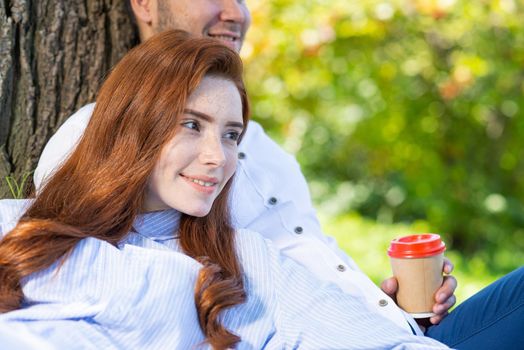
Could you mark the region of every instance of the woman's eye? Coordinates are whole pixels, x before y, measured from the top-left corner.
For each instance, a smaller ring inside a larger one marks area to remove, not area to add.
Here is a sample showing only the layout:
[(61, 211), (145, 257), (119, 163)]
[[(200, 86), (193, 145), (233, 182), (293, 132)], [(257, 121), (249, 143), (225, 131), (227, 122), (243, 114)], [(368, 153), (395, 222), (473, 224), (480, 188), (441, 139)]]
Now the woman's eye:
[(226, 138), (233, 141), (238, 141), (240, 136), (240, 133), (235, 131), (230, 131), (225, 134), (225, 138)]
[(182, 123), (182, 126), (192, 130), (200, 131), (198, 130), (200, 129), (198, 123), (195, 121), (187, 121)]

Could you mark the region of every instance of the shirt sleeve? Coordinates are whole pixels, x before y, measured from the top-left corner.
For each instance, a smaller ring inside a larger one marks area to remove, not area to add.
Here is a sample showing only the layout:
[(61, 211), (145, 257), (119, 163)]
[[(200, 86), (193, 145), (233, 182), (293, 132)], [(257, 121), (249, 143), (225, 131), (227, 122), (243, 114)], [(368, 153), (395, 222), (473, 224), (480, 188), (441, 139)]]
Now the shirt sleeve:
[(4, 199), (0, 201), (0, 239), (15, 227), (18, 222), (20, 218), (33, 201), (30, 199), (24, 199), (20, 200), (14, 199)]
[(34, 172), (33, 177), (33, 181), (37, 190), (41, 187), (44, 182), (58, 167), (67, 157), (72, 151), (81, 137), (88, 123), (94, 108), (95, 104), (88, 104), (79, 110), (69, 118), (65, 122), (51, 138), (46, 145), (40, 157), (37, 167)]
[(415, 335), (393, 323), (368, 307), (364, 299), (343, 293), (336, 285), (319, 281), (291, 259), (280, 256), (269, 242), (271, 268), (273, 273), (277, 297), (276, 328), (275, 336), (269, 342), (269, 349), (285, 348), (332, 349), (446, 349), (446, 346), (430, 338)]
[(36, 349), (43, 350), (54, 350), (56, 348), (50, 344), (42, 337), (36, 335), (25, 329), (24, 324), (0, 324), (0, 344), (2, 344), (2, 349), (7, 350), (32, 350)]

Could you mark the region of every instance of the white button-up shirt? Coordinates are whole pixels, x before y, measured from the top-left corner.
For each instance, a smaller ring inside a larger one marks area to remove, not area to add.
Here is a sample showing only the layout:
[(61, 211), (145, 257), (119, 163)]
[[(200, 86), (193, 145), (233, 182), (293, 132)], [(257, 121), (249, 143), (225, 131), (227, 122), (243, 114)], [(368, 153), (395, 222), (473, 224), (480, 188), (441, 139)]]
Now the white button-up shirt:
[[(308, 186), (294, 157), (284, 151), (266, 135), (258, 123), (251, 120), (239, 148), (239, 161), (231, 197), (231, 205), (235, 227), (257, 231), (270, 240), (285, 255), (291, 258), (310, 271), (319, 279), (335, 283), (345, 292), (359, 298), (364, 298), (370, 307), (402, 327), (409, 330), (414, 329), (420, 336), (422, 333), (411, 316), (404, 312), (363, 273), (349, 256), (339, 249), (334, 239), (324, 235), (311, 202)], [(83, 107), (66, 121), (46, 145), (34, 174), (34, 182), (37, 190), (45, 180), (70, 153), (82, 135), (94, 108), (94, 103)]]

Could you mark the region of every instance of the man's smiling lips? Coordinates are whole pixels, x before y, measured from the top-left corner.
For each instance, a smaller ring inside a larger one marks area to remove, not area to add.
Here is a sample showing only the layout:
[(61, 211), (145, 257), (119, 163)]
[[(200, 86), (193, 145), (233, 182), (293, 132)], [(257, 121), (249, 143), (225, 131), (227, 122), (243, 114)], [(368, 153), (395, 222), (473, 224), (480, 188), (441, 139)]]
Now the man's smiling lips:
[(190, 185), (195, 189), (200, 192), (208, 194), (214, 193), (216, 189), (219, 182), (218, 178), (213, 177), (201, 176), (194, 176), (186, 175), (181, 173), (180, 176)]
[(225, 44), (229, 46), (235, 48), (240, 39), (241, 35), (237, 33), (229, 32), (221, 32), (219, 33), (208, 33), (208, 36), (215, 39), (219, 40)]

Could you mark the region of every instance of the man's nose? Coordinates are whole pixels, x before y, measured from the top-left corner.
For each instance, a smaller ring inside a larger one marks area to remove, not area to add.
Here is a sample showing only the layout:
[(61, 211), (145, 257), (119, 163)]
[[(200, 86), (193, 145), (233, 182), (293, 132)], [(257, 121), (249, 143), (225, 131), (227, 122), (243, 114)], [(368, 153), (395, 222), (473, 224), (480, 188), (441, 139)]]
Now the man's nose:
[(242, 25), (246, 20), (245, 5), (241, 5), (243, 1), (239, 2), (238, 0), (222, 0), (222, 10), (220, 16), (220, 20), (227, 22), (241, 23)]

